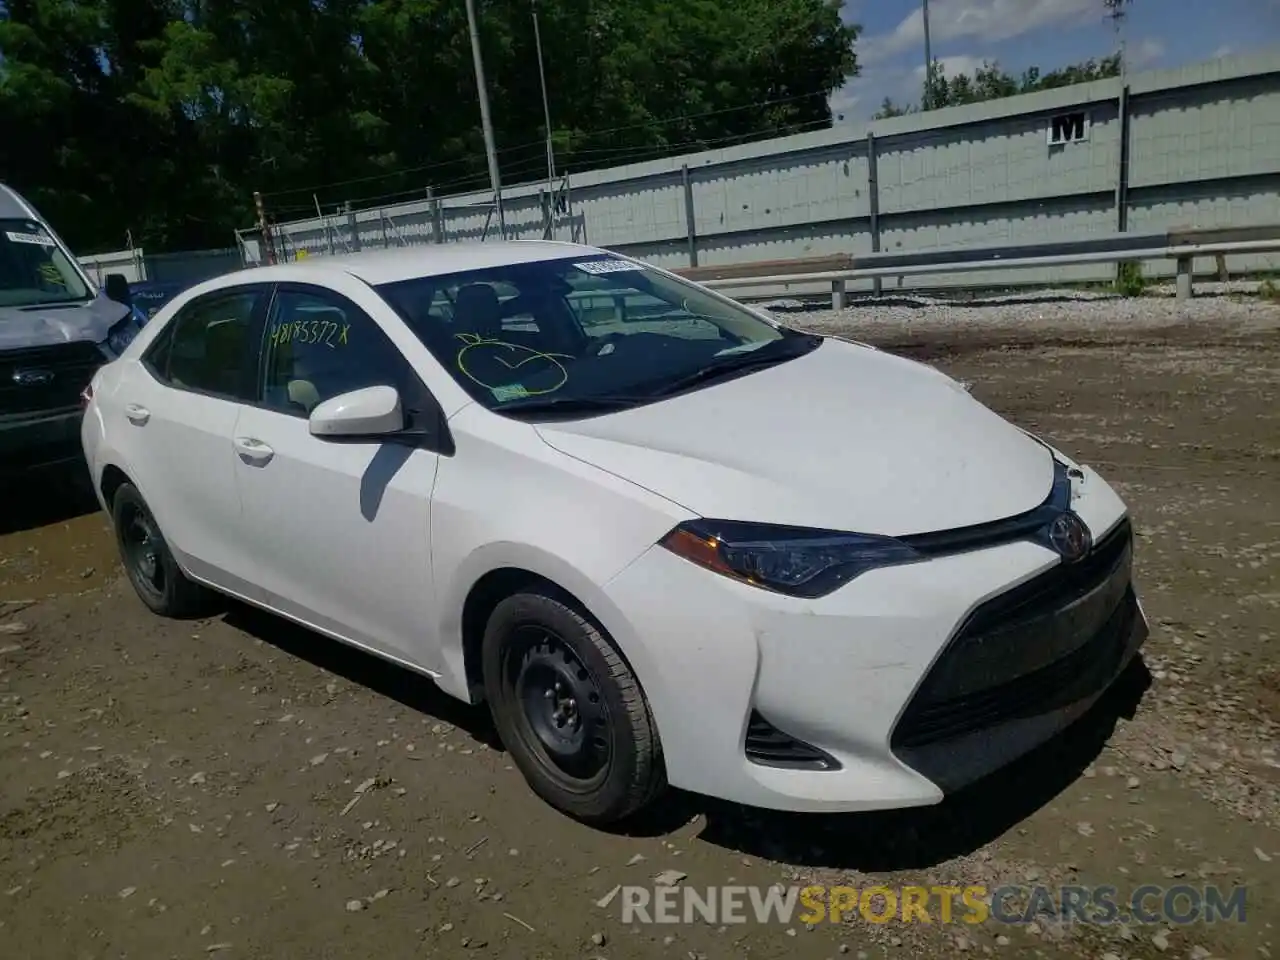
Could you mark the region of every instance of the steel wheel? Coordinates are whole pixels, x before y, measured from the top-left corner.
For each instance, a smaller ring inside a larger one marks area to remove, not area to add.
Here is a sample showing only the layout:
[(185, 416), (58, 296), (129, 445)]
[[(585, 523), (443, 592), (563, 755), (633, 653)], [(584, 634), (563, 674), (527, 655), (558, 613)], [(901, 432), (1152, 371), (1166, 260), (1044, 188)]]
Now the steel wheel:
[(608, 636), (583, 610), (566, 602), (565, 598), (531, 591), (510, 596), (498, 603), (488, 620), (483, 639), (482, 664), (485, 692), (500, 738), (532, 789), (555, 807), (585, 823), (613, 824), (638, 812), (661, 793), (666, 784), (660, 741), (646, 700), (635, 676)]
[(116, 490), (112, 499), (112, 520), (122, 563), (128, 578), (138, 596), (153, 612), (165, 616), (183, 618), (201, 614), (210, 608), (211, 594), (204, 588), (188, 579), (176, 561), (152, 513), (136, 488), (126, 481)]
[(168, 582), (164, 560), (165, 544), (154, 521), (147, 509), (131, 503), (124, 511), (123, 522), (120, 532), (124, 563), (136, 586), (158, 598), (164, 597)]
[(520, 705), (520, 728), (526, 743), (544, 764), (570, 779), (588, 786), (606, 776), (611, 756), (609, 715), (599, 687), (573, 651), (558, 637), (538, 627), (524, 627), (517, 631), (511, 646), (508, 661), (514, 697)]

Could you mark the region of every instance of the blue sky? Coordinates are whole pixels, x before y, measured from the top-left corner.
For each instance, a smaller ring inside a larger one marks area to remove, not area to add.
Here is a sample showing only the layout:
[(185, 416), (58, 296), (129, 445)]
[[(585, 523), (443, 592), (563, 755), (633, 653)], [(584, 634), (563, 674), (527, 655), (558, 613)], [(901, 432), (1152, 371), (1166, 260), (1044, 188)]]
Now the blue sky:
[[(1034, 64), (1045, 71), (1067, 64), (1108, 55), (1118, 49), (1117, 33), (1106, 17), (1102, 0), (930, 0), (930, 30), (934, 57), (940, 60), (949, 75), (971, 71), (985, 59), (998, 61), (1003, 68), (1015, 74)], [(1280, 48), (1280, 0), (1132, 0), (1124, 27), (1131, 70), (1174, 67), (1227, 55)], [(832, 98), (833, 111), (847, 121), (864, 122), (878, 109), (886, 95), (900, 103), (918, 102), (924, 70), (924, 54), (919, 0), (845, 0), (844, 20), (861, 24), (864, 31), (855, 45), (862, 72)]]

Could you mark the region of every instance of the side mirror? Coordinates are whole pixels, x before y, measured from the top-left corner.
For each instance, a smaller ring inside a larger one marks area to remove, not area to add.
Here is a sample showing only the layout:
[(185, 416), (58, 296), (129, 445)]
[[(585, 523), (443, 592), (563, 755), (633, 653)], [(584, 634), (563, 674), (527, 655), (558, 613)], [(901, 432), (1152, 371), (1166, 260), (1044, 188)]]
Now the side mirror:
[(311, 435), (324, 439), (374, 439), (399, 433), (405, 429), (405, 417), (398, 391), (393, 386), (379, 385), (348, 392), (322, 402), (314, 407), (309, 416), (309, 428)]
[(104, 282), (104, 291), (107, 297), (116, 302), (129, 307), (133, 306), (129, 283), (124, 274), (113, 273), (105, 275)]

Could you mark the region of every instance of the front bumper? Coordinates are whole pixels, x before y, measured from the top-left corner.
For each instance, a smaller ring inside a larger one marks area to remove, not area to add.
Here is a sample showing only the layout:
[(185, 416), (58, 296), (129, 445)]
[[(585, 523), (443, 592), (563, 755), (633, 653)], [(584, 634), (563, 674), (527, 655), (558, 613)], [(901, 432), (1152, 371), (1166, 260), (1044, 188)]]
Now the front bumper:
[(78, 408), (39, 414), (0, 416), (0, 475), (17, 475), (37, 468), (63, 465), (81, 460), (83, 455), (80, 437), (82, 413)]
[(1098, 542), (1088, 559), (1068, 567), (1041, 545), (1026, 540), (867, 573), (833, 594), (815, 601), (787, 597), (732, 582), (655, 547), (608, 584), (607, 590), (628, 622), (613, 629), (641, 680), (659, 728), (669, 779), (677, 787), (759, 807), (801, 811), (857, 811), (929, 804), (1028, 752), (1082, 715), (1126, 667), (1146, 637), (1147, 624), (1130, 579), (1131, 541), (1123, 503), (1100, 477), (1086, 469), (1071, 502)]

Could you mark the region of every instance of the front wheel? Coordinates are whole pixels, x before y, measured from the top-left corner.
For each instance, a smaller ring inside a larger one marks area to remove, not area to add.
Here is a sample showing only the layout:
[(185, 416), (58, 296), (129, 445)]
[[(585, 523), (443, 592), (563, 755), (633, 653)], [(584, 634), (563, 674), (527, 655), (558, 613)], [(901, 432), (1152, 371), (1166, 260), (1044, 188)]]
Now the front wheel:
[(500, 738), (532, 789), (549, 804), (580, 821), (597, 824), (613, 823), (638, 812), (659, 795), (666, 785), (660, 742), (654, 721), (638, 681), (609, 638), (582, 613), (554, 597), (539, 593), (521, 593), (501, 601), (489, 619), (483, 641), (483, 665), (486, 695)]
[(117, 489), (112, 502), (112, 519), (122, 562), (129, 580), (140, 598), (154, 613), (167, 617), (184, 618), (199, 615), (209, 608), (211, 595), (206, 589), (188, 579), (179, 567), (139, 491), (129, 483), (124, 483)]

